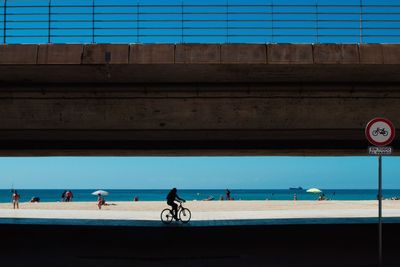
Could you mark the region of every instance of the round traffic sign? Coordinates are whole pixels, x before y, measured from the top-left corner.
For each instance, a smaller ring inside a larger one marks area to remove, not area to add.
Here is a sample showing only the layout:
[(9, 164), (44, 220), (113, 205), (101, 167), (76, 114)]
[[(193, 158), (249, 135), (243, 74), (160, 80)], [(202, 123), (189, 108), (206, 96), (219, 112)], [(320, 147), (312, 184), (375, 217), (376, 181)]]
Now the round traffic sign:
[(390, 144), (393, 140), (395, 136), (395, 129), (393, 124), (390, 120), (383, 118), (373, 118), (367, 125), (365, 129), (365, 134), (367, 138), (370, 143), (376, 146), (385, 146)]

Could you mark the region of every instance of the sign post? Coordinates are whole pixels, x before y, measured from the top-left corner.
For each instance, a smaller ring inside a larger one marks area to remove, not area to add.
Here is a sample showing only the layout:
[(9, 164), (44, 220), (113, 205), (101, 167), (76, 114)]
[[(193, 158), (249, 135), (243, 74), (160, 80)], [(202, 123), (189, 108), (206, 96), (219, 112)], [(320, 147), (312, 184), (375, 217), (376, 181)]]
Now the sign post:
[(390, 120), (383, 118), (375, 118), (370, 121), (367, 125), (365, 129), (365, 133), (366, 137), (370, 143), (375, 146), (368, 149), (370, 155), (378, 155), (378, 251), (378, 258), (379, 266), (382, 266), (383, 262), (382, 251), (382, 155), (391, 155), (393, 151), (392, 147), (387, 147), (393, 140), (395, 136), (395, 129), (393, 124)]

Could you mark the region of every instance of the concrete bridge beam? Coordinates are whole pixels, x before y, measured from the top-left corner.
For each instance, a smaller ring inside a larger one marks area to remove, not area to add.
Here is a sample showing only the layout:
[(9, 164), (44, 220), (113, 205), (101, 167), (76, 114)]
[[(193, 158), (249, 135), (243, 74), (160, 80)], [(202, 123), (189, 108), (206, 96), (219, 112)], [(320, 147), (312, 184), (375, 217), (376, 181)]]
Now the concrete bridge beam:
[[(91, 155), (150, 155), (250, 155), (365, 155), (368, 144), (364, 137), (364, 128), (369, 119), (378, 116), (389, 117), (399, 128), (400, 100), (400, 45), (317, 45), (273, 44), (264, 45), (226, 44), (203, 44), (149, 45), (134, 44), (130, 45), (4, 45), (0, 49), (0, 155), (63, 155), (68, 154)], [(395, 150), (399, 142), (398, 137), (394, 142)]]

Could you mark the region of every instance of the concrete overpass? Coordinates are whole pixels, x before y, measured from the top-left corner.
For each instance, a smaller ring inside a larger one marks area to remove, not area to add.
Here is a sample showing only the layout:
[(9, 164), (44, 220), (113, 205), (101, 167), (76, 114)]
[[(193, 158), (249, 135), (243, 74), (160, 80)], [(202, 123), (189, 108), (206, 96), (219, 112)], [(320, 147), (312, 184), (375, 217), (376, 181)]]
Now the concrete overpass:
[[(400, 45), (273, 44), (265, 45), (230, 44), (124, 45), (5, 45), (0, 47), (0, 155), (251, 155), (365, 155), (368, 144), (364, 137), (364, 128), (369, 119), (378, 116), (388, 117), (399, 127), (400, 119)], [(396, 137), (393, 148), (399, 147), (400, 139)]]

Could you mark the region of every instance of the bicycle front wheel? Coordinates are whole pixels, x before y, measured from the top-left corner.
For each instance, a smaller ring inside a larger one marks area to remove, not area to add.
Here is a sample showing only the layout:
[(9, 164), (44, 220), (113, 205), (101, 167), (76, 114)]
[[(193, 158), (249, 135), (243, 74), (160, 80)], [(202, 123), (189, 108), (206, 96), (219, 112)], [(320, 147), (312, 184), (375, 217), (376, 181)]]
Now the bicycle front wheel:
[(190, 221), (191, 217), (191, 213), (189, 209), (185, 208), (183, 208), (179, 213), (179, 217), (182, 223), (188, 223)]
[(173, 218), (172, 210), (171, 210), (167, 208), (165, 209), (161, 212), (161, 221), (166, 224), (170, 224), (172, 222)]

